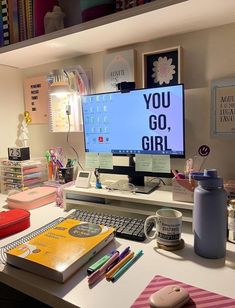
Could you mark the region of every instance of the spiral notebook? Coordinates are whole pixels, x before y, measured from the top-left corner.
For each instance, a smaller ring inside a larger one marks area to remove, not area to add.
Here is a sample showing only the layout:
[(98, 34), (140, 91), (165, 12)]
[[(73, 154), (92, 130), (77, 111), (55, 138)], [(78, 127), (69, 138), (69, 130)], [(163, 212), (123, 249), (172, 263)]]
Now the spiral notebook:
[(135, 301), (131, 306), (131, 308), (149, 308), (148, 299), (151, 294), (168, 285), (176, 284), (183, 287), (189, 291), (190, 299), (183, 307), (186, 308), (211, 308), (220, 307), (235, 308), (235, 299), (234, 299), (215, 293), (186, 284), (182, 282), (173, 280), (164, 276), (156, 275), (150, 282)]
[(65, 218), (58, 218), (50, 223), (7, 245), (1, 248), (0, 253), (0, 259), (3, 263), (7, 263), (19, 268), (39, 275), (62, 283), (64, 282), (75, 272), (96, 254), (114, 238), (114, 229), (110, 227), (84, 222), (75, 219)]

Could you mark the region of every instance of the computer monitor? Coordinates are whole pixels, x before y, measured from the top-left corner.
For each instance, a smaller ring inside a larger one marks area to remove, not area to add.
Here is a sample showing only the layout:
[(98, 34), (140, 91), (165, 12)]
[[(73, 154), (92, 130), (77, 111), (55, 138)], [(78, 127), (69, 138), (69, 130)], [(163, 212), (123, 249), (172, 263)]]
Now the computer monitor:
[[(127, 92), (113, 92), (85, 95), (81, 97), (83, 115), (85, 146), (85, 152), (111, 153), (114, 155), (126, 155), (132, 157), (138, 154), (170, 155), (173, 158), (185, 158), (184, 99), (184, 88), (182, 84), (156, 88), (138, 89)], [(126, 174), (132, 177), (154, 176), (167, 177), (171, 177), (171, 173), (166, 174), (135, 172), (132, 165), (128, 170), (119, 166), (111, 170), (101, 170), (104, 172)]]

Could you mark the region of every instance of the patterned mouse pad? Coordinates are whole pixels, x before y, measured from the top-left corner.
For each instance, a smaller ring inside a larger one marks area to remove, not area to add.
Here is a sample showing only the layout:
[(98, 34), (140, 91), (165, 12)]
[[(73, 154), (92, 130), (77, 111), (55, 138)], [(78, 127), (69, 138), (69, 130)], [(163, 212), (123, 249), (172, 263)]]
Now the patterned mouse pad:
[(132, 305), (131, 308), (149, 308), (148, 299), (151, 294), (168, 285), (175, 284), (183, 287), (188, 290), (190, 296), (190, 300), (182, 307), (187, 308), (220, 308), (224, 307), (231, 308), (235, 308), (235, 299), (227, 297), (208, 291), (177, 281), (158, 275), (156, 275), (139, 296)]

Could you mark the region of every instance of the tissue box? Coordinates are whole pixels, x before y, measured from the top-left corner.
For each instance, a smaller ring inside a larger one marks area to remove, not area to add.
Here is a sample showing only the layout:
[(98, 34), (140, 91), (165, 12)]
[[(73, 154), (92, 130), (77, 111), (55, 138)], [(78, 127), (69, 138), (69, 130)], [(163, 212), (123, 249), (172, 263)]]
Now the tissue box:
[(173, 178), (172, 181), (172, 192), (173, 200), (177, 201), (190, 202), (194, 203), (194, 196), (193, 198), (194, 193), (194, 189), (196, 184), (194, 180), (193, 179), (190, 183), (188, 179), (177, 179)]

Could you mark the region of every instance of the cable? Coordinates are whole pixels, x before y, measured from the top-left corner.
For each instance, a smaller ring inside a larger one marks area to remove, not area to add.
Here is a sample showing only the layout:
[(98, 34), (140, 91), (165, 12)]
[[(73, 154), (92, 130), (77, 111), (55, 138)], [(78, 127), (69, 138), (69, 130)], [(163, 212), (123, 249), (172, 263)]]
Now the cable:
[(79, 161), (79, 157), (77, 152), (75, 148), (70, 144), (69, 139), (70, 130), (71, 126), (70, 121), (70, 107), (69, 104), (66, 110), (66, 112), (68, 119), (68, 124), (69, 126), (67, 134), (67, 143), (75, 153), (77, 160), (77, 162), (81, 169), (83, 170), (83, 168)]

